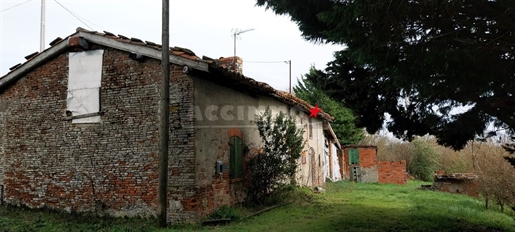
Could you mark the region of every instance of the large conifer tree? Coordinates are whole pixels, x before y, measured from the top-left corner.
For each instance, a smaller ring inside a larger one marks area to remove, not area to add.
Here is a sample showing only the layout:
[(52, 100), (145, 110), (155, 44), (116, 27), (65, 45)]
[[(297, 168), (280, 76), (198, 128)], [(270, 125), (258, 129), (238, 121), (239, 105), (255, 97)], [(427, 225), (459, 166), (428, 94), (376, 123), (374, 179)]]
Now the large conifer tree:
[[(515, 0), (473, 0), (453, 1), (431, 0), (410, 1), (404, 0), (306, 0), (302, 1), (284, 0), (257, 0), (257, 5), (266, 7), (280, 14), (287, 14), (297, 23), (304, 37), (312, 41), (347, 45), (346, 49), (336, 53), (335, 60), (329, 63), (326, 70), (318, 72), (318, 77), (310, 80), (329, 93), (331, 97), (342, 100), (358, 116), (358, 126), (365, 126), (370, 133), (382, 128), (385, 112), (394, 120), (388, 124), (388, 129), (399, 137), (410, 139), (417, 135), (432, 134), (437, 136), (439, 143), (459, 149), (477, 134), (482, 134), (491, 122), (513, 134), (515, 127)], [(453, 112), (457, 108), (462, 110)]]

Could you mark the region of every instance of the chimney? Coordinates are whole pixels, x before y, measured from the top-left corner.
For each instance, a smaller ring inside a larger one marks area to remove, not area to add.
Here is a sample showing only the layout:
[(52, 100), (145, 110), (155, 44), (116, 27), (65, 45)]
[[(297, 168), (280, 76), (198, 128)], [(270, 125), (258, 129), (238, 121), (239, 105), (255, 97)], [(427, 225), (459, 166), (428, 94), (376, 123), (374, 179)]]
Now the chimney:
[(224, 68), (230, 70), (228, 71), (239, 73), (237, 74), (243, 75), (242, 67), (243, 63), (242, 59), (240, 57), (236, 56), (237, 57), (232, 56), (230, 57), (222, 57), (219, 59), (220, 63), (220, 66)]

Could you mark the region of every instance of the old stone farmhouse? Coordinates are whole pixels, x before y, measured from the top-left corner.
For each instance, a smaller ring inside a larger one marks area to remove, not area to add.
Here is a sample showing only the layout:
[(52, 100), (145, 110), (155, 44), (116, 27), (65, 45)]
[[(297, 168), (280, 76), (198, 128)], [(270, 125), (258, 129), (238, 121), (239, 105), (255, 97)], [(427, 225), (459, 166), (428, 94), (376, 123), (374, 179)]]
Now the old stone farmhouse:
[[(158, 153), (158, 114), (161, 47), (157, 44), (107, 32), (101, 33), (79, 29), (75, 33), (63, 39), (59, 38), (51, 42), (50, 47), (42, 52), (28, 55), (25, 63), (14, 66), (8, 74), (0, 78), (0, 185), (1, 201), (8, 204), (40, 208), (44, 207), (67, 211), (98, 212), (115, 216), (155, 216), (157, 207)], [(269, 107), (275, 112), (284, 111), (295, 117), (297, 124), (305, 129), (305, 150), (299, 160), (298, 183), (309, 186), (322, 185), (326, 177), (337, 178), (339, 168), (336, 155), (337, 139), (329, 124), (333, 118), (322, 111), (315, 117), (308, 118), (312, 106), (298, 98), (242, 75), (240, 58), (235, 63), (234, 58), (216, 59), (197, 56), (188, 49), (175, 47), (170, 49), (170, 138), (168, 198), (168, 217), (169, 222), (198, 220), (224, 205), (232, 205), (244, 200), (247, 192), (245, 174), (248, 155), (259, 153), (261, 141), (255, 125), (255, 115)], [(240, 70), (233, 73), (234, 65)]]

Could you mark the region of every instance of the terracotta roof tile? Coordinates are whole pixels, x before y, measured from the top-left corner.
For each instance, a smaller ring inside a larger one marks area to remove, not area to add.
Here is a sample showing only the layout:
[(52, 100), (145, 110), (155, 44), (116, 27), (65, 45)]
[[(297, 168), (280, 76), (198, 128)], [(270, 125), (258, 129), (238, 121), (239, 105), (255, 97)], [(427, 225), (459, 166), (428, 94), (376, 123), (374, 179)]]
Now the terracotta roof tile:
[(81, 27), (77, 27), (76, 30), (76, 32), (81, 32), (94, 33), (94, 31), (92, 31), (85, 29)]
[(26, 60), (28, 60), (37, 55), (38, 54), (40, 53), (37, 51), (35, 52), (30, 54), (26, 56), (25, 57)]
[[(295, 106), (300, 108), (304, 112), (308, 112), (314, 107), (305, 101), (287, 92), (277, 90), (272, 87), (266, 83), (257, 81), (251, 78), (238, 73), (236, 73), (229, 69), (219, 66), (219, 64), (215, 62), (212, 62), (211, 65), (215, 69), (220, 71), (234, 82), (240, 83), (248, 88), (261, 93), (262, 94), (267, 95), (289, 105)], [(333, 121), (335, 117), (333, 117), (322, 110), (318, 116), (323, 119), (329, 121)]]
[(11, 69), (11, 71), (16, 69), (22, 65), (22, 63), (19, 63), (9, 68), (10, 71)]
[(118, 37), (122, 39), (129, 40), (129, 38), (120, 34), (118, 34)]
[(186, 58), (192, 60), (199, 60), (200, 58), (194, 55), (183, 54), (179, 56), (182, 56), (180, 57)]
[(157, 44), (153, 42), (149, 41), (145, 41), (145, 42), (147, 45), (156, 46)]
[(146, 45), (146, 43), (142, 41), (143, 40), (137, 38), (131, 37), (130, 39), (132, 44)]
[(171, 53), (174, 55), (178, 55), (179, 56), (185, 54), (184, 52), (180, 51), (172, 51)]
[(131, 41), (138, 42), (142, 42), (142, 43), (144, 42), (140, 39), (133, 37), (131, 37)]
[(346, 148), (373, 148), (377, 149), (378, 147), (374, 145), (361, 145), (351, 144), (347, 144), (349, 145), (344, 145), (341, 147), (345, 149)]
[(62, 41), (63, 39), (61, 37), (57, 37), (57, 38), (50, 42), (49, 45), (52, 46), (53, 46), (58, 43)]
[(111, 36), (115, 36), (116, 35), (112, 33), (107, 31), (103, 31), (105, 35)]
[(195, 53), (189, 49), (185, 48), (183, 48), (175, 46), (176, 47), (171, 48), (171, 50), (176, 51), (181, 51), (188, 54), (189, 55), (195, 56)]

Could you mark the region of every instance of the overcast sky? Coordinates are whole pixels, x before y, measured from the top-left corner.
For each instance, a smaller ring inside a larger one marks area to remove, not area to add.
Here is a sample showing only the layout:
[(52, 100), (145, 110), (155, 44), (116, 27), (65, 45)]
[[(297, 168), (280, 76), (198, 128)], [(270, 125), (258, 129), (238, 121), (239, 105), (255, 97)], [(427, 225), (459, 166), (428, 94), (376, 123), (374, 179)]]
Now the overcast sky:
[[(260, 81), (268, 83), (277, 89), (288, 90), (288, 65), (282, 61), (292, 60), (292, 81), (296, 83), (296, 78), (307, 72), (312, 64), (321, 69), (325, 68), (326, 63), (332, 59), (332, 53), (342, 46), (328, 45), (318, 45), (306, 41), (301, 37), (297, 25), (290, 21), (289, 17), (277, 15), (260, 7), (255, 7), (256, 0), (170, 0), (170, 46), (184, 47), (190, 49), (200, 57), (204, 55), (214, 58), (233, 56), (233, 48), (232, 29), (256, 29), (240, 35), (242, 40), (237, 40), (237, 55), (244, 59), (243, 71), (245, 75)], [(77, 27), (99, 31), (106, 31), (153, 42), (161, 43), (161, 0), (132, 1), (128, 0), (91, 1), (67, 0), (46, 0), (46, 45), (57, 37), (65, 37), (75, 32)], [(41, 0), (0, 0), (0, 76), (5, 75), (13, 65), (25, 62), (24, 56), (39, 50)], [(279, 61), (278, 63), (251, 63), (250, 61), (268, 62)], [(80, 18), (82, 22), (71, 14), (73, 14)]]

